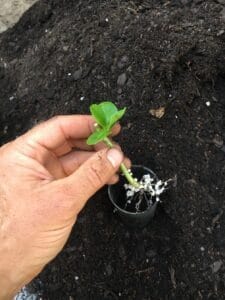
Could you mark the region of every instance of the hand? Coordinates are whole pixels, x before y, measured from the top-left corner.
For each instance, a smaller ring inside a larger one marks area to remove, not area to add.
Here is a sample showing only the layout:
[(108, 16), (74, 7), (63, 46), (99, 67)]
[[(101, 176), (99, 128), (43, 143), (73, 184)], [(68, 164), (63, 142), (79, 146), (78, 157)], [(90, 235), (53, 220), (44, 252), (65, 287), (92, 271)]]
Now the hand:
[[(86, 144), (86, 139), (93, 130), (94, 122), (90, 116), (59, 116), (37, 126), (22, 136), (0, 148), (0, 274), (0, 299), (9, 299), (23, 286), (34, 278), (43, 268), (49, 262), (60, 252), (68, 238), (77, 216), (89, 198), (106, 183), (115, 183), (118, 178), (115, 174), (124, 158), (122, 152), (115, 148), (109, 150), (100, 145), (92, 148)], [(114, 125), (113, 134), (117, 134), (120, 129), (120, 125)], [(129, 165), (129, 161), (124, 162)]]

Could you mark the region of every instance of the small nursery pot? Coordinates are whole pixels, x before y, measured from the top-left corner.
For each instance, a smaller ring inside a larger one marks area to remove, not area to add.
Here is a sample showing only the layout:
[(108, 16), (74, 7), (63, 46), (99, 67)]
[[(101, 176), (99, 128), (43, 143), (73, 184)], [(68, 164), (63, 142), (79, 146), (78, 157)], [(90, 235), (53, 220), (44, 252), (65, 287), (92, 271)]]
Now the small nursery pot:
[[(140, 212), (134, 212), (128, 211), (123, 208), (126, 202), (126, 191), (123, 184), (127, 183), (125, 178), (122, 176), (120, 176), (120, 180), (117, 184), (108, 186), (108, 193), (110, 200), (115, 208), (115, 209), (122, 220), (125, 224), (131, 227), (138, 227), (140, 228), (146, 226), (150, 220), (154, 217), (158, 202), (156, 200), (151, 206)], [(144, 174), (149, 174), (158, 181), (157, 175), (150, 169), (140, 165), (135, 165), (131, 167), (135, 178), (140, 180)]]

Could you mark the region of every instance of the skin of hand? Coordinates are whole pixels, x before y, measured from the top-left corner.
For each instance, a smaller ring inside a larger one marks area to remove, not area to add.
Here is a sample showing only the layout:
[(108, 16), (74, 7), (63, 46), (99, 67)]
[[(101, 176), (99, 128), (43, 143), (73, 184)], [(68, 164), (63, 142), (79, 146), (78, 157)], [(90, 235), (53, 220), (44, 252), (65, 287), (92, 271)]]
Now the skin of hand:
[[(115, 183), (118, 179), (117, 171), (122, 160), (128, 167), (130, 164), (129, 160), (125, 159), (121, 151), (118, 147), (109, 150), (100, 144), (95, 147), (91, 147), (86, 144), (86, 139), (94, 129), (94, 121), (91, 116), (77, 115), (75, 116), (58, 116), (40, 124), (15, 140), (5, 145), (0, 148), (0, 299), (11, 299), (22, 287), (33, 279), (44, 267), (50, 261), (61, 251), (68, 238), (79, 213), (89, 198), (98, 190), (107, 183)], [(117, 124), (113, 127), (112, 135), (118, 134), (121, 125)]]

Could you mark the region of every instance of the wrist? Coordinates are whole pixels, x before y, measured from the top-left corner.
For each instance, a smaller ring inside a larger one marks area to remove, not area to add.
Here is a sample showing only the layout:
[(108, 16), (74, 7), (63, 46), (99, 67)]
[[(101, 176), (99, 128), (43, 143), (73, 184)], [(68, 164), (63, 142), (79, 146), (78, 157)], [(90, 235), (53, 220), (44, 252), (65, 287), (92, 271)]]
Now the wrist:
[(17, 266), (9, 263), (9, 267), (4, 268), (1, 261), (0, 262), (0, 300), (10, 300), (14, 299), (14, 296), (27, 284), (35, 277), (36, 277), (40, 270), (36, 270), (36, 271), (32, 270), (32, 272), (23, 272), (29, 270), (29, 268), (23, 267), (25, 268), (21, 268)]
[(11, 251), (11, 249), (16, 249), (14, 243), (7, 237), (6, 239), (4, 234), (3, 233), (3, 228), (0, 233), (0, 245), (1, 243), (0, 250), (0, 300), (12, 300), (15, 295), (21, 288), (23, 285), (23, 281), (21, 272), (19, 270), (19, 258), (17, 261), (15, 253), (17, 251)]
[[(0, 249), (0, 300), (12, 300), (14, 297), (26, 283), (24, 271), (27, 268), (24, 268), (22, 258), (18, 253), (20, 252), (17, 243), (14, 243), (13, 240), (8, 237), (4, 239), (3, 230), (0, 233), (0, 240), (1, 244)], [(15, 252), (14, 249), (18, 249)]]
[(19, 284), (12, 279), (10, 277), (7, 273), (7, 271), (1, 272), (1, 269), (0, 272), (0, 300), (12, 300), (13, 298), (20, 289), (21, 287)]
[(29, 253), (24, 253), (20, 248), (21, 242), (17, 240), (12, 238), (8, 235), (3, 233), (3, 229), (0, 228), (0, 300), (12, 300), (17, 293), (27, 284), (35, 277), (39, 274), (44, 266), (38, 264), (34, 266), (34, 263), (30, 257), (29, 258)]

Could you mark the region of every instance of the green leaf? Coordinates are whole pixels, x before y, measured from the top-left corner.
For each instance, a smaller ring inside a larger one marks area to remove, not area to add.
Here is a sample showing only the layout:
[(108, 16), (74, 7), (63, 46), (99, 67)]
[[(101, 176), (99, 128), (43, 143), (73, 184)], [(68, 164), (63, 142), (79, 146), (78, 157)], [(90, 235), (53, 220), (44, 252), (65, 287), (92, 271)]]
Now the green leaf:
[(100, 129), (102, 130), (96, 131), (90, 135), (88, 139), (87, 140), (87, 144), (90, 145), (94, 145), (101, 141), (109, 134), (108, 130), (104, 129)]
[(117, 107), (111, 102), (106, 102), (108, 101), (98, 104), (94, 104), (90, 106), (90, 110), (92, 115), (95, 119), (98, 124), (104, 128), (107, 127), (109, 128), (110, 126), (110, 121), (113, 115), (115, 115), (118, 111)]
[(95, 119), (99, 126), (98, 127), (94, 133), (88, 138), (87, 143), (87, 144), (92, 145), (93, 145), (101, 141), (111, 133), (111, 129), (114, 124), (124, 115), (126, 109), (118, 110), (116, 106), (111, 102), (107, 101), (103, 102), (99, 103), (101, 104), (94, 104), (90, 106), (90, 110), (92, 115)]
[(98, 106), (100, 105), (94, 104), (90, 106), (90, 111), (92, 115), (95, 119), (97, 123), (103, 127), (105, 127), (105, 117), (103, 113), (102, 112), (101, 108)]
[(99, 104), (101, 105), (100, 106), (105, 117), (106, 123), (106, 125), (109, 125), (111, 117), (116, 113), (118, 112), (118, 110), (116, 106), (111, 102), (103, 102)]
[(111, 128), (118, 120), (122, 118), (125, 113), (126, 109), (126, 108), (123, 109), (118, 111), (113, 115), (111, 117), (109, 125), (109, 128)]

